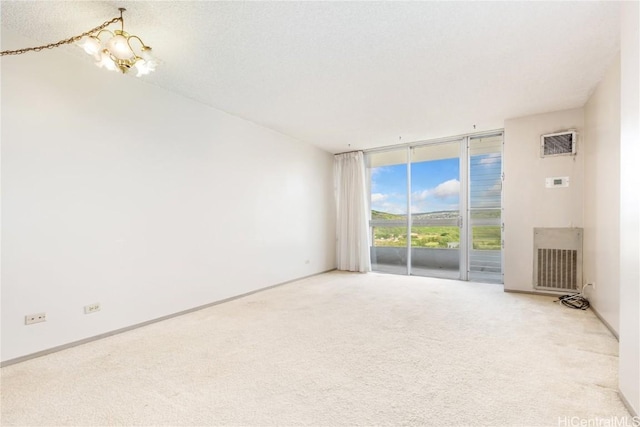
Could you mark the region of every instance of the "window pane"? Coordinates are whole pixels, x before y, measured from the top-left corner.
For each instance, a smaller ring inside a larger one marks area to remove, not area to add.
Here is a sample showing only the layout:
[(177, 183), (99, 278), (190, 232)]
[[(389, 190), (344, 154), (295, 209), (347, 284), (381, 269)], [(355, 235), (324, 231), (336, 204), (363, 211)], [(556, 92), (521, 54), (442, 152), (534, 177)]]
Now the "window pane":
[(411, 274), (415, 275), (439, 277), (456, 279), (460, 277), (460, 230), (459, 226), (460, 204), (460, 140), (448, 143), (419, 146), (412, 148), (411, 179)]
[(370, 221), (372, 270), (382, 272), (401, 274), (407, 274), (407, 179), (406, 148), (403, 149), (367, 154), (368, 172), (371, 187), (370, 191), (371, 215)]
[(501, 217), (502, 173), (502, 135), (481, 138), (472, 138), (469, 145), (470, 183), (470, 199), (469, 222), (471, 230), (471, 242), (469, 254), (469, 276), (470, 280), (497, 282), (502, 283), (502, 238)]

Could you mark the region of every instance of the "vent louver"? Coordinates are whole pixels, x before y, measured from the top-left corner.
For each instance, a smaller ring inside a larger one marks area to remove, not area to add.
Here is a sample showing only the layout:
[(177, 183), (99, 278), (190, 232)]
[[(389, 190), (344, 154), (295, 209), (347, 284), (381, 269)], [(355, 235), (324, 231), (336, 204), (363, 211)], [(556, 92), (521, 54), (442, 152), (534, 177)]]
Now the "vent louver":
[(567, 131), (553, 134), (541, 135), (541, 157), (565, 155), (574, 155), (576, 152), (576, 132), (572, 131)]
[(578, 290), (577, 275), (577, 250), (544, 249), (540, 248), (537, 254), (538, 259), (537, 284), (537, 288), (541, 288), (563, 290)]
[(534, 228), (534, 289), (561, 291), (578, 291), (582, 285), (582, 228)]

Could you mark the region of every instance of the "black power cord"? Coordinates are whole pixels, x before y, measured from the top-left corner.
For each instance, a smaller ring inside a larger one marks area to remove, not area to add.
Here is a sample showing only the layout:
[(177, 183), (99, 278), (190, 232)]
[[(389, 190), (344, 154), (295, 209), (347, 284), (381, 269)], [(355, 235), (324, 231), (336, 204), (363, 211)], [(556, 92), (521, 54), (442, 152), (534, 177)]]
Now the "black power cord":
[(571, 308), (576, 309), (585, 310), (589, 308), (590, 304), (588, 300), (580, 293), (576, 293), (574, 294), (564, 295), (558, 298), (559, 299), (553, 302), (560, 302), (564, 305)]

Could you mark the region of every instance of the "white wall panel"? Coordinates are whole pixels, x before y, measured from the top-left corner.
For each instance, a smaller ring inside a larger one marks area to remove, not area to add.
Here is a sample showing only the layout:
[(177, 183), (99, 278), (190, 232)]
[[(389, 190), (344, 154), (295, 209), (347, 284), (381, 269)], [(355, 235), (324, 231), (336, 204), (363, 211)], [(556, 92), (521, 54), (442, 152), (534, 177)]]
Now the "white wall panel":
[[(580, 108), (505, 120), (504, 170), (505, 175), (504, 188), (504, 221), (505, 225), (504, 238), (504, 287), (509, 290), (533, 291), (533, 228), (538, 227), (583, 227), (583, 217), (584, 150), (581, 146), (580, 138), (584, 123), (584, 110)], [(540, 135), (576, 128), (579, 134), (577, 155), (540, 158)], [(545, 178), (559, 176), (571, 178), (569, 187), (559, 188), (546, 188)]]
[(610, 68), (585, 106), (585, 135), (583, 147), (585, 152), (585, 202), (584, 211), (585, 223), (584, 246), (584, 283), (595, 283), (595, 288), (587, 287), (586, 294), (594, 308), (615, 331), (619, 334), (620, 223), (620, 62), (618, 57)]
[[(89, 58), (75, 57), (61, 49), (2, 59), (2, 361), (7, 360), (333, 268), (335, 261), (332, 155), (304, 143), (135, 79), (98, 69)], [(47, 312), (47, 322), (24, 327), (24, 314)], [(34, 43), (3, 31), (5, 46), (30, 45)], [(100, 302), (103, 310), (92, 315), (83, 315), (83, 305)]]

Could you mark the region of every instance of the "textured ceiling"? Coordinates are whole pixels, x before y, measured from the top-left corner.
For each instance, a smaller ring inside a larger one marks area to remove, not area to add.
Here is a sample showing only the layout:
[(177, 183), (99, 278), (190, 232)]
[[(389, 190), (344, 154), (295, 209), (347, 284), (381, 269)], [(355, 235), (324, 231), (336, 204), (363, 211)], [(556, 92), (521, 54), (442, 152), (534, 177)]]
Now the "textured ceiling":
[[(246, 2), (145, 2), (141, 1), (47, 2), (2, 1), (1, 25), (45, 44), (80, 33), (118, 15), (117, 7), (126, 6), (125, 29), (140, 36), (163, 62), (156, 72), (143, 78), (154, 84), (334, 152), (377, 147), (414, 141), (472, 132), (503, 127), (503, 119), (582, 106), (619, 50), (619, 2)], [(24, 46), (2, 46), (9, 50)]]

